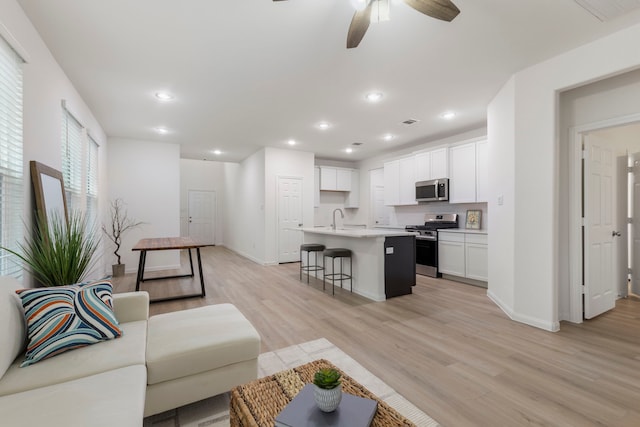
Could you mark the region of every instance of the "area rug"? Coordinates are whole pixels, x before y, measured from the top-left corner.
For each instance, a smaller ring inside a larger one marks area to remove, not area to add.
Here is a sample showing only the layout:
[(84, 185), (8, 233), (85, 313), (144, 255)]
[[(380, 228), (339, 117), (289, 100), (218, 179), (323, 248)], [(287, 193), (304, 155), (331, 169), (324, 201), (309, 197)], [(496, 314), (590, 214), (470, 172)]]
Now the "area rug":
[[(348, 355), (326, 339), (323, 338), (259, 355), (259, 377), (268, 376), (280, 371), (285, 370), (319, 359), (326, 359), (360, 383), (419, 427), (433, 427), (440, 426), (437, 422), (424, 413)], [(225, 393), (214, 397), (146, 418), (144, 422), (144, 427), (229, 427), (229, 394)]]

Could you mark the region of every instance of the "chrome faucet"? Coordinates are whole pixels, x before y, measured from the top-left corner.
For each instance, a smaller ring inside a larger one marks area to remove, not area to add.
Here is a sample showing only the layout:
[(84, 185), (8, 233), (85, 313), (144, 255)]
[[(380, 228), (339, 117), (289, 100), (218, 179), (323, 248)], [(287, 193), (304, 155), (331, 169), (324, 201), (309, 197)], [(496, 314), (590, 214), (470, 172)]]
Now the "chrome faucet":
[(341, 215), (341, 218), (344, 219), (344, 215), (343, 211), (339, 208), (338, 208), (333, 211), (333, 218), (332, 229), (335, 230), (336, 230), (336, 219), (335, 215), (337, 211), (339, 211)]

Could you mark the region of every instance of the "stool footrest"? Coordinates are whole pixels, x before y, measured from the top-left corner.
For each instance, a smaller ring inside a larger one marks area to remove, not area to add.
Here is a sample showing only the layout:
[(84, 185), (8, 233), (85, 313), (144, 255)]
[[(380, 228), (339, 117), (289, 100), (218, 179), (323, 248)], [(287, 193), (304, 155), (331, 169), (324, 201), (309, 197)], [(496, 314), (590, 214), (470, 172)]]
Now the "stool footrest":
[(325, 274), (324, 277), (336, 281), (350, 280), (351, 276), (347, 274), (343, 273), (332, 273), (328, 274)]

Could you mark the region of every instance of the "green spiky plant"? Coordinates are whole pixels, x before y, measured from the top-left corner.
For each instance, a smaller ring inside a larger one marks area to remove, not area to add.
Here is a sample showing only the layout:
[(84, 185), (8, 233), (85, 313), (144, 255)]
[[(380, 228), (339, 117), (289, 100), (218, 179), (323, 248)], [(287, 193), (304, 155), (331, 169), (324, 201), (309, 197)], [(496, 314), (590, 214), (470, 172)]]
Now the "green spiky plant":
[(18, 243), (19, 251), (15, 251), (4, 247), (1, 248), (14, 255), (21, 260), (25, 267), (39, 283), (47, 287), (73, 284), (81, 282), (96, 263), (94, 256), (99, 244), (99, 236), (94, 227), (89, 226), (86, 217), (78, 212), (72, 212), (67, 221), (59, 215), (53, 215), (48, 222), (42, 215), (38, 216), (35, 227), (31, 234), (31, 238), (27, 238), (25, 243)]
[(313, 383), (320, 388), (329, 390), (338, 387), (341, 383), (341, 374), (336, 370), (332, 368), (322, 368), (315, 373)]

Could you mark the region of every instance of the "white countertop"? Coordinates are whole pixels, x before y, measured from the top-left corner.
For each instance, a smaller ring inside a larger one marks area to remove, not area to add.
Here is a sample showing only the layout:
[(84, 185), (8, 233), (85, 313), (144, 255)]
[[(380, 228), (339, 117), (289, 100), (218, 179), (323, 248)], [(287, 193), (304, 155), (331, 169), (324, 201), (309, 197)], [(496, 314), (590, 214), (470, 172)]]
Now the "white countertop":
[(358, 228), (348, 229), (340, 229), (334, 230), (329, 227), (328, 228), (322, 227), (315, 227), (311, 228), (308, 227), (299, 229), (306, 233), (310, 233), (339, 236), (342, 237), (361, 238), (382, 237), (405, 236), (415, 236), (415, 233), (411, 233), (400, 230), (378, 229), (362, 229)]
[(488, 230), (486, 229), (478, 229), (480, 230), (472, 229), (456, 228), (452, 228), (450, 229), (440, 229), (436, 231), (441, 232), (459, 233), (472, 234), (488, 234)]

